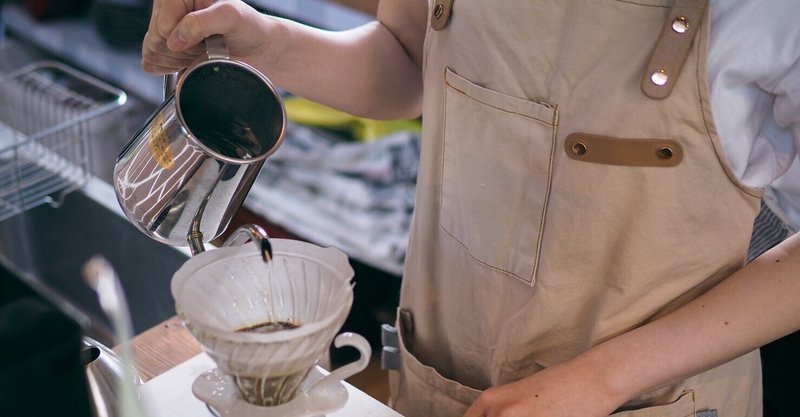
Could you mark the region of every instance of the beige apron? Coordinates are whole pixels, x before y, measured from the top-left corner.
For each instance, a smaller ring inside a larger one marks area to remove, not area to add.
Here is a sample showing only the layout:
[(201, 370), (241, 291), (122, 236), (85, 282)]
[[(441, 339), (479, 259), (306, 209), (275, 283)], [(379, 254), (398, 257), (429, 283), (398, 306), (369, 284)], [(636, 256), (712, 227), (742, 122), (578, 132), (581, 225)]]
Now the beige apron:
[[(400, 303), (401, 371), (392, 376), (392, 404), (405, 416), (459, 417), (485, 388), (514, 381), (575, 356), (601, 342), (636, 327), (688, 301), (719, 282), (742, 265), (761, 194), (738, 183), (728, 167), (712, 120), (706, 76), (709, 19), (707, 10), (684, 22), (671, 15), (672, 0), (449, 0), (432, 0), (425, 50), (424, 132), (416, 207)], [(746, 417), (761, 416), (760, 362), (756, 351), (724, 365), (632, 401), (614, 416), (697, 416)], [(645, 71), (658, 72), (651, 61), (666, 20), (675, 20), (675, 32), (699, 27), (683, 64), (667, 61), (660, 80)], [(671, 92), (652, 99), (642, 92), (667, 78)]]

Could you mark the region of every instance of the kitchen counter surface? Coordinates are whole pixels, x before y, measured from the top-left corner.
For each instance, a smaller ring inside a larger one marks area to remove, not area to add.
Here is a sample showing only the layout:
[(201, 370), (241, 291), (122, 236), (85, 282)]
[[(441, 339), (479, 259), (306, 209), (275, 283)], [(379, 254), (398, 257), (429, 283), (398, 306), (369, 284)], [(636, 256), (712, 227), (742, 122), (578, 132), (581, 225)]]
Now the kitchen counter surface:
[(138, 335), (131, 340), (130, 346), (136, 365), (137, 370), (143, 381), (147, 382), (153, 378), (166, 372), (178, 365), (202, 352), (200, 345), (184, 326), (178, 318), (174, 316)]
[[(177, 317), (172, 317), (164, 322), (140, 334), (131, 340), (130, 347), (135, 359), (136, 367), (145, 383), (142, 389), (143, 397), (149, 406), (148, 410), (154, 417), (167, 416), (173, 417), (192, 416), (201, 416), (196, 413), (205, 411), (205, 406), (191, 394), (191, 382), (196, 375), (210, 368), (211, 360), (203, 353), (198, 343), (183, 325)], [(350, 384), (343, 382), (348, 392), (348, 400), (345, 406), (337, 411), (327, 414), (327, 417), (357, 417), (361, 416), (380, 417), (402, 417), (402, 416)]]

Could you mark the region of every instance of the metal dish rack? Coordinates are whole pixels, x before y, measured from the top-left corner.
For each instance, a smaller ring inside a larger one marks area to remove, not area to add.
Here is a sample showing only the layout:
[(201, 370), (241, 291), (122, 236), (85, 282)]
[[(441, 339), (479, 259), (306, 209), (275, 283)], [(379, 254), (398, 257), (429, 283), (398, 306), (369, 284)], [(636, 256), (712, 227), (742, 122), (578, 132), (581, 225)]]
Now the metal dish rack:
[(41, 61), (0, 76), (0, 221), (44, 203), (58, 205), (68, 193), (83, 187), (91, 174), (90, 142), (94, 135), (93, 120), (123, 105), (128, 97), (123, 91), (61, 63), (52, 61)]

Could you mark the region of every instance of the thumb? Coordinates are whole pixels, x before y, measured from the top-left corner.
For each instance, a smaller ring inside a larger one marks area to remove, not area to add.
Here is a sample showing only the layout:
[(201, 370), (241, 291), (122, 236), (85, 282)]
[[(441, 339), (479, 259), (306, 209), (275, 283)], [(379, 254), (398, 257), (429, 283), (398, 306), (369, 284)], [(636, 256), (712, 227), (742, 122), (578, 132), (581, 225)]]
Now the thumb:
[(167, 44), (170, 49), (176, 51), (182, 51), (190, 48), (198, 44), (209, 36), (217, 34), (224, 35), (236, 27), (241, 15), (235, 3), (229, 2), (220, 2), (211, 5), (207, 8), (191, 12), (185, 15), (178, 23), (168, 39)]

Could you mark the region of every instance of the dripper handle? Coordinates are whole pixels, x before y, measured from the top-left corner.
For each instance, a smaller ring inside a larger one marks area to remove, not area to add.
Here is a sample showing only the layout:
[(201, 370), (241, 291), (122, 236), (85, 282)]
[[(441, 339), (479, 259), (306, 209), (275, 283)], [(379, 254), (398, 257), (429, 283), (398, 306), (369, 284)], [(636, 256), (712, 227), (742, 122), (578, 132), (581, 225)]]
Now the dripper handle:
[[(226, 44), (222, 35), (213, 35), (204, 39), (204, 42), (208, 59), (229, 59), (229, 53)], [(163, 84), (163, 99), (165, 99), (175, 91), (177, 85), (178, 73), (173, 73), (164, 75)]]
[(356, 333), (346, 332), (338, 335), (334, 340), (334, 346), (338, 348), (345, 346), (351, 346), (356, 348), (360, 354), (360, 358), (348, 364), (341, 366), (314, 384), (306, 391), (312, 396), (316, 393), (320, 393), (332, 388), (336, 387), (338, 383), (363, 370), (368, 366), (371, 356), (371, 348), (369, 342), (362, 336)]

